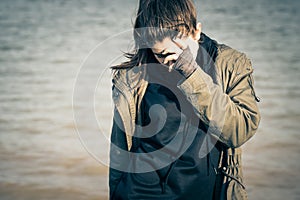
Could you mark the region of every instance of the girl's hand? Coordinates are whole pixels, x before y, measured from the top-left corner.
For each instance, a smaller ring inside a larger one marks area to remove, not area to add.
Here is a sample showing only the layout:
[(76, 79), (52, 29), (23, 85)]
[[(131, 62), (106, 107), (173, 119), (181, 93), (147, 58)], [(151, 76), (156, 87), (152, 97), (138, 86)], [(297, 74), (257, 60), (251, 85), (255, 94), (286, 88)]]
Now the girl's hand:
[(179, 38), (174, 38), (176, 39), (172, 39), (172, 41), (175, 45), (173, 46), (172, 50), (169, 50), (174, 53), (169, 53), (169, 55), (168, 56), (164, 58), (163, 63), (164, 64), (169, 66), (169, 71), (171, 71), (174, 65), (174, 64), (180, 55), (183, 51), (185, 49), (188, 47), (186, 43), (181, 39)]
[(170, 71), (174, 68), (174, 64), (178, 59), (181, 55), (186, 49), (190, 49), (186, 51), (190, 52), (189, 53), (185, 53), (185, 59), (180, 59), (182, 60), (181, 62), (187, 61), (191, 64), (191, 58), (195, 60), (197, 55), (198, 49), (199, 47), (198, 42), (189, 37), (185, 37), (184, 39), (178, 38), (173, 39), (169, 38), (165, 38), (162, 42), (158, 42), (153, 46), (152, 51), (159, 62), (168, 66), (169, 66), (169, 71)]
[[(169, 71), (171, 71), (174, 67), (174, 65), (178, 58), (183, 52), (185, 50), (188, 48), (190, 49), (188, 50), (192, 55), (194, 60), (195, 60), (197, 55), (198, 49), (199, 48), (198, 43), (194, 41), (189, 37), (188, 37), (184, 39), (185, 40), (178, 38), (172, 39), (172, 41), (175, 45), (175, 47), (173, 47), (173, 51), (174, 53), (169, 55), (166, 57), (165, 58), (163, 64), (168, 65), (169, 65)], [(188, 62), (192, 62), (190, 61), (191, 57), (189, 55), (188, 57), (186, 52), (185, 54), (185, 58), (184, 59)]]
[[(166, 57), (165, 61), (166, 63), (168, 62), (166, 61), (171, 62), (167, 60), (169, 60), (171, 59), (176, 61), (169, 66), (169, 70), (170, 72), (173, 68), (174, 69), (184, 76), (186, 78), (187, 78), (195, 71), (198, 66), (198, 65), (195, 60), (196, 56), (193, 56), (193, 53), (191, 52), (190, 45), (188, 45), (182, 40), (178, 38), (172, 41), (182, 50), (182, 53), (180, 55), (174, 54), (167, 57)], [(198, 49), (199, 48), (195, 49), (198, 50)]]

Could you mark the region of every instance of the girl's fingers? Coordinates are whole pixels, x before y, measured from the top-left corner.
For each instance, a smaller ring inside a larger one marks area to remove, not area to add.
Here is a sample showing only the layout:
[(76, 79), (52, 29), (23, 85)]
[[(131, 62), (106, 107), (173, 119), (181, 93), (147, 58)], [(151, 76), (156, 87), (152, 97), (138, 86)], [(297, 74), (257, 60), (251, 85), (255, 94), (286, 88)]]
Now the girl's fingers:
[(170, 65), (168, 69), (169, 72), (171, 72), (173, 68), (174, 64), (174, 63)]
[(172, 39), (175, 44), (181, 49), (183, 50), (187, 48), (187, 45), (182, 39), (178, 38), (174, 38), (176, 39)]
[(178, 59), (178, 55), (177, 54), (173, 54), (168, 56), (164, 59), (163, 64), (166, 64), (171, 61), (176, 61)]

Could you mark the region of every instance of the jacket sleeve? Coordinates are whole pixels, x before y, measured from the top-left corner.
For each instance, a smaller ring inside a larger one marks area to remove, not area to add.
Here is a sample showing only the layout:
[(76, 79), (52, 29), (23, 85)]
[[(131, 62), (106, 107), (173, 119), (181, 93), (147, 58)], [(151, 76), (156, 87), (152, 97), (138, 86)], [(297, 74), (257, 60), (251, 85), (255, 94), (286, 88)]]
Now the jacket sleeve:
[[(209, 133), (226, 145), (231, 148), (235, 148), (240, 146), (252, 137), (255, 133), (258, 127), (260, 120), (260, 116), (253, 87), (252, 72), (247, 74), (247, 73), (236, 81), (232, 83), (229, 92), (224, 92), (221, 86), (214, 83), (211, 77), (207, 74), (197, 65), (197, 69), (185, 80), (178, 85), (178, 86), (193, 106), (197, 115), (203, 122), (209, 126)], [(236, 68), (246, 70), (253, 70), (249, 59), (244, 56), (242, 56), (239, 61), (233, 63), (233, 65), (244, 65), (242, 66), (235, 66)], [(220, 76), (224, 79), (224, 75), (221, 74)], [(224, 83), (223, 84), (228, 85), (228, 83)]]

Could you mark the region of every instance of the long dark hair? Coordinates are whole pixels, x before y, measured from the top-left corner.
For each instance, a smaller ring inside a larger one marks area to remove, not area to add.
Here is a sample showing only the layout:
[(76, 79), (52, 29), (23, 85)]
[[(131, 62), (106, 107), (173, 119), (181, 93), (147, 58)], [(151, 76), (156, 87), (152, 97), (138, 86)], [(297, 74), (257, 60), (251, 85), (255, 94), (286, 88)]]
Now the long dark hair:
[(125, 69), (130, 68), (151, 62), (155, 59), (151, 49), (148, 47), (156, 41), (161, 41), (167, 37), (175, 37), (174, 33), (179, 33), (183, 35), (188, 35), (193, 34), (196, 29), (197, 17), (196, 10), (194, 4), (192, 0), (140, 0), (136, 18), (135, 20), (133, 33), (135, 44), (135, 50), (129, 53), (125, 53), (125, 57), (129, 60), (118, 65), (110, 67), (113, 69)]

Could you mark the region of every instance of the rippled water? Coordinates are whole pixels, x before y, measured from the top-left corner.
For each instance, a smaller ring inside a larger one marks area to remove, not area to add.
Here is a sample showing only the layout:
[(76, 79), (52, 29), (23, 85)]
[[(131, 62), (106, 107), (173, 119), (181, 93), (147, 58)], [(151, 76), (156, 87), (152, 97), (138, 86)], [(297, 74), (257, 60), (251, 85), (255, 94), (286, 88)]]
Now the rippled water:
[[(107, 136), (111, 125), (111, 110), (109, 72), (101, 75), (107, 65), (106, 58), (120, 55), (121, 50), (126, 50), (129, 37), (129, 31), (136, 7), (136, 1), (105, 0), (81, 1), (56, 1), (2, 0), (0, 4), (0, 153), (0, 199), (107, 199), (108, 186), (107, 179), (107, 167), (99, 163), (85, 150), (78, 137), (73, 120), (72, 101), (73, 88), (78, 71), (85, 58), (94, 47), (109, 37), (114, 36), (100, 45), (96, 53), (100, 53), (97, 61), (102, 61), (87, 68), (81, 84), (95, 84), (95, 74), (102, 79), (98, 83), (95, 112), (102, 130), (90, 125), (90, 118), (83, 116), (79, 123), (82, 137), (93, 154), (99, 157), (107, 155), (107, 150), (100, 132)], [(273, 0), (258, 1), (218, 0), (212, 1), (204, 0), (196, 2), (199, 12), (199, 19), (203, 25), (204, 32), (216, 39), (246, 53), (252, 60), (255, 70), (254, 74), (256, 91), (262, 100), (260, 107), (262, 119), (258, 132), (244, 147), (244, 169), (245, 179), (250, 199), (300, 199), (299, 184), (300, 180), (299, 145), (300, 112), (299, 108), (300, 92), (299, 23), (300, 15), (298, 11), (300, 5), (299, 1), (289, 0), (285, 1)], [(89, 103), (81, 99), (75, 109), (84, 110)]]

